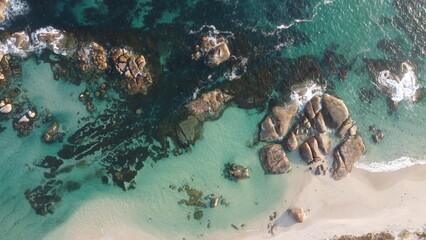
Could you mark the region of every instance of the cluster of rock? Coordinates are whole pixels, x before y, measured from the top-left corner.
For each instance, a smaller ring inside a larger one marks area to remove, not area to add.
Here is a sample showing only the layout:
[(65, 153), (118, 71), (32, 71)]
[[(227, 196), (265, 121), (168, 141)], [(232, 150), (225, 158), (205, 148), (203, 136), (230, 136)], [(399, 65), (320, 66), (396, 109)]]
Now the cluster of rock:
[(44, 135), (43, 136), (43, 140), (47, 143), (52, 143), (58, 141), (59, 139), (62, 135), (59, 131), (59, 124), (58, 122), (54, 122), (46, 131)]
[(36, 114), (36, 113), (30, 110), (26, 112), (18, 118), (13, 121), (13, 128), (19, 132), (18, 135), (21, 136), (26, 136), (30, 134), (33, 128), (33, 124), (36, 119), (37, 119)]
[(223, 62), (229, 59), (231, 55), (229, 48), (227, 44), (227, 40), (223, 37), (212, 37), (204, 36), (199, 43), (195, 46), (196, 52), (191, 57), (196, 60), (202, 59), (207, 66), (212, 67), (217, 67)]
[(91, 42), (88, 47), (82, 48), (77, 51), (77, 58), (79, 62), (80, 70), (85, 71), (95, 68), (101, 71), (105, 71), (108, 67), (107, 58), (106, 52), (104, 48), (98, 44), (94, 42)]
[(239, 165), (232, 163), (227, 163), (226, 165), (225, 163), (224, 174), (225, 178), (226, 178), (233, 181), (237, 181), (249, 178), (250, 177), (250, 173), (249, 169), (241, 165)]
[(114, 63), (115, 68), (119, 74), (125, 76), (123, 83), (125, 86), (128, 93), (132, 95), (138, 93), (142, 93), (146, 94), (148, 87), (152, 85), (152, 80), (149, 72), (145, 69), (146, 63), (144, 56), (142, 55), (137, 56), (126, 50), (127, 49), (118, 48), (110, 50), (110, 55)]
[(219, 118), (225, 108), (225, 103), (226, 103), (233, 98), (232, 96), (219, 90), (215, 90), (202, 94), (201, 96), (187, 104), (185, 107), (188, 113), (185, 118), (177, 124), (176, 129), (176, 133), (178, 140), (181, 145), (187, 146), (192, 144), (200, 137), (200, 133), (202, 125), (204, 121), (214, 120)]
[[(352, 169), (353, 164), (365, 153), (365, 146), (362, 139), (357, 132), (357, 127), (352, 119), (349, 115), (349, 111), (342, 100), (332, 95), (325, 94), (324, 96), (316, 95), (311, 98), (305, 105), (302, 113), (298, 114), (298, 120), (291, 129), (291, 126), (296, 116), (298, 106), (293, 103), (285, 107), (277, 106), (273, 107), (271, 111), (262, 123), (259, 137), (261, 141), (279, 141), (285, 136), (283, 143), (286, 147), (288, 151), (294, 151), (299, 147), (299, 152), (302, 159), (308, 164), (317, 164), (315, 174), (321, 175), (325, 174), (327, 167), (321, 163), (330, 152), (331, 148), (331, 138), (327, 135), (330, 129), (335, 131), (337, 137), (341, 139), (340, 144), (334, 149), (333, 178), (337, 180), (347, 175)], [(283, 147), (279, 144), (274, 144), (263, 147), (260, 151), (260, 158), (262, 166), (266, 173), (280, 174), (288, 172), (291, 168), (290, 163), (285, 154)], [(299, 142), (303, 142), (299, 146)]]
[(10, 65), (10, 58), (12, 58), (8, 55), (5, 55), (0, 49), (0, 86), (6, 83), (7, 81), (7, 77), (5, 76), (11, 72)]

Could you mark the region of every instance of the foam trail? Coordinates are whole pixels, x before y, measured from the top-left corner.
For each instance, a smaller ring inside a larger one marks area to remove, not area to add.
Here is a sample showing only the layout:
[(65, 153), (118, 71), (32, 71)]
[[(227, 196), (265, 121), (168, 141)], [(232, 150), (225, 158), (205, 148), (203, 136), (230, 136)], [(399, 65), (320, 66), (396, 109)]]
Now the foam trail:
[(415, 101), (415, 94), (419, 87), (417, 83), (417, 79), (414, 71), (412, 66), (405, 62), (401, 66), (403, 74), (401, 78), (393, 74), (388, 70), (381, 71), (378, 76), (377, 81), (379, 85), (378, 88), (383, 87), (390, 90), (391, 100), (397, 103), (405, 99)]
[(0, 29), (6, 25), (12, 20), (16, 17), (18, 16), (27, 14), (29, 12), (30, 8), (27, 2), (23, 0), (7, 0), (7, 6), (4, 12), (5, 20), (5, 21), (0, 23)]
[(321, 86), (316, 83), (312, 82), (311, 81), (308, 85), (304, 86), (299, 86), (293, 89), (291, 94), (290, 97), (293, 100), (299, 105), (299, 111), (303, 111), (305, 104), (313, 97), (318, 95), (319, 96), (323, 95), (324, 90)]
[(374, 162), (369, 164), (361, 162), (357, 162), (355, 163), (355, 167), (371, 172), (390, 172), (399, 170), (405, 168), (417, 165), (425, 165), (426, 161), (424, 160), (419, 160), (404, 156), (395, 160), (387, 162)]

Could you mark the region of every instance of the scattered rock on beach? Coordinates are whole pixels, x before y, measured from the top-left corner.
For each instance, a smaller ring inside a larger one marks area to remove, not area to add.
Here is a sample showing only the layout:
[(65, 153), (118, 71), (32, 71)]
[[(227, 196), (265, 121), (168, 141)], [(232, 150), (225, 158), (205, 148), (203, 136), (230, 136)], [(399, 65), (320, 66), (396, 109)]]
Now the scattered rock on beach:
[(295, 207), (296, 208), (292, 208), (288, 210), (290, 214), (296, 222), (300, 223), (304, 222), (306, 216), (305, 215), (304, 209), (303, 208)]

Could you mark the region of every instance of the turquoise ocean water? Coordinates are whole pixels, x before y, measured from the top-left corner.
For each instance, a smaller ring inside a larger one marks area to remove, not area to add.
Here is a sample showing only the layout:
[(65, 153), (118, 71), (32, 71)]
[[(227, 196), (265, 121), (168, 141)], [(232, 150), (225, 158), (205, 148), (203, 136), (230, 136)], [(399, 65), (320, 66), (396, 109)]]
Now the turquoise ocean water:
[[(326, 74), (327, 91), (334, 93), (345, 101), (366, 144), (367, 154), (356, 164), (371, 171), (388, 171), (415, 164), (426, 163), (425, 135), (426, 101), (413, 102), (403, 100), (397, 109), (390, 113), (387, 97), (376, 89), (364, 59), (410, 60), (417, 63), (415, 71), (419, 86), (423, 88), (426, 75), (424, 64), (424, 24), (417, 22), (417, 31), (410, 31), (401, 27), (397, 20), (408, 21), (416, 16), (426, 17), (426, 4), (414, 1), (372, 0), (237, 1), (232, 0), (214, 1), (96, 1), (74, 0), (48, 1), (28, 1), (25, 14), (11, 12), (7, 23), (1, 26), (6, 32), (50, 25), (72, 31), (84, 30), (96, 32), (95, 36), (115, 34), (110, 40), (125, 45), (140, 40), (146, 45), (133, 47), (143, 52), (153, 63), (154, 74), (162, 81), (154, 82), (150, 95), (125, 99), (112, 90), (108, 93), (112, 101), (94, 100), (97, 112), (89, 114), (77, 96), (87, 88), (93, 88), (95, 82), (110, 81), (102, 78), (84, 80), (78, 85), (64, 79), (55, 80), (51, 66), (53, 61), (40, 60), (55, 54), (47, 51), (19, 61), (23, 76), (15, 80), (14, 87), (21, 89), (20, 101), (26, 102), (26, 107), (36, 106), (39, 113), (48, 109), (65, 129), (64, 143), (43, 144), (41, 138), (49, 123), (35, 127), (29, 136), (19, 137), (12, 127), (12, 118), (19, 117), (19, 111), (8, 118), (0, 118), (0, 126), (6, 129), (0, 132), (0, 239), (42, 239), (68, 222), (81, 207), (93, 201), (108, 199), (106, 204), (92, 211), (111, 211), (111, 222), (129, 219), (135, 227), (167, 239), (197, 239), (218, 231), (233, 229), (232, 224), (244, 231), (266, 228), (255, 224), (258, 219), (268, 219), (269, 215), (286, 204), (285, 192), (293, 186), (286, 175), (273, 176), (264, 174), (259, 164), (258, 151), (264, 144), (256, 142), (260, 122), (266, 114), (269, 100), (281, 95), (280, 83), (287, 81), (287, 75), (275, 75), (277, 83), (260, 106), (248, 107), (238, 99), (227, 108), (220, 119), (204, 123), (201, 139), (182, 155), (159, 159), (147, 157), (135, 178), (136, 189), (125, 191), (111, 183), (107, 185), (101, 183), (101, 177), (108, 175), (107, 151), (99, 150), (79, 160), (67, 159), (54, 180), (63, 181), (55, 194), (62, 198), (54, 206), (54, 212), (45, 216), (37, 215), (25, 197), (24, 192), (46, 184), (51, 179), (43, 178), (44, 169), (34, 165), (46, 156), (56, 156), (74, 133), (89, 123), (99, 120), (104, 112), (116, 110), (115, 100), (127, 102), (133, 131), (140, 131), (125, 143), (137, 146), (159, 146), (158, 141), (151, 140), (151, 132), (164, 118), (189, 101), (198, 93), (202, 93), (228, 82), (246, 84), (245, 76), (271, 62), (278, 61), (284, 69), (286, 62), (308, 55), (318, 60), (325, 69), (324, 57), (328, 50), (351, 65), (345, 79), (341, 80), (334, 74)], [(230, 48), (235, 57), (230, 64), (211, 69), (191, 64), (190, 56), (195, 39), (206, 32), (212, 35), (215, 31), (229, 36)], [(190, 198), (185, 191), (178, 191), (184, 185), (201, 192), (204, 197), (210, 194), (224, 198), (230, 205), (203, 209), (203, 219), (195, 220), (193, 214), (198, 208), (177, 203), (182, 199)], [(231, 182), (222, 176), (224, 163), (235, 162), (251, 169), (251, 178), (240, 182)], [(369, 129), (373, 124), (386, 134), (381, 144), (374, 144)], [(302, 166), (298, 152), (287, 154), (294, 167)], [(404, 6), (413, 4), (413, 16), (403, 16), (401, 1)], [(384, 39), (392, 40), (394, 52), (385, 51), (381, 44)], [(123, 145), (115, 146), (108, 149), (118, 158)], [(141, 107), (144, 114), (135, 117), (133, 109)], [(173, 152), (174, 144), (169, 137), (169, 151)], [(97, 137), (88, 137), (87, 142), (98, 141)], [(135, 36), (121, 39), (119, 34)], [(25, 1), (10, 1), (22, 5)]]

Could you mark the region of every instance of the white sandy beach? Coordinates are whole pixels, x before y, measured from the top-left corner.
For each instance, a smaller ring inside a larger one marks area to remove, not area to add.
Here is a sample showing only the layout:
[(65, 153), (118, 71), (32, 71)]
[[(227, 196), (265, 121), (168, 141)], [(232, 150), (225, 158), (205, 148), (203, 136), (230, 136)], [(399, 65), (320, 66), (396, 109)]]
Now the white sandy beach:
[[(253, 231), (244, 233), (231, 230), (204, 237), (207, 239), (326, 239), (334, 236), (347, 234), (360, 235), (370, 232), (376, 232), (388, 230), (397, 233), (404, 229), (421, 230), (426, 223), (426, 209), (423, 205), (426, 201), (426, 193), (422, 190), (426, 183), (426, 165), (418, 165), (392, 172), (380, 173), (374, 173), (355, 168), (349, 176), (340, 181), (335, 181), (327, 176), (316, 176), (306, 171), (307, 167), (294, 168), (292, 176), (296, 186), (292, 192), (286, 192), (294, 197), (287, 196), (288, 201), (278, 213), (278, 217), (276, 221), (280, 226), (279, 233), (273, 236), (267, 232), (266, 228), (269, 219), (260, 219), (256, 224), (266, 227)], [(89, 203), (81, 208), (69, 221), (50, 234), (44, 239), (82, 239), (112, 239), (116, 240), (135, 239), (161, 239), (133, 226), (130, 219), (121, 219), (119, 223), (114, 221), (114, 215), (124, 216), (119, 209), (112, 209), (107, 213), (98, 210), (102, 207), (101, 201)], [(307, 212), (307, 218), (304, 223), (294, 223), (285, 211), (289, 205), (303, 207)]]

